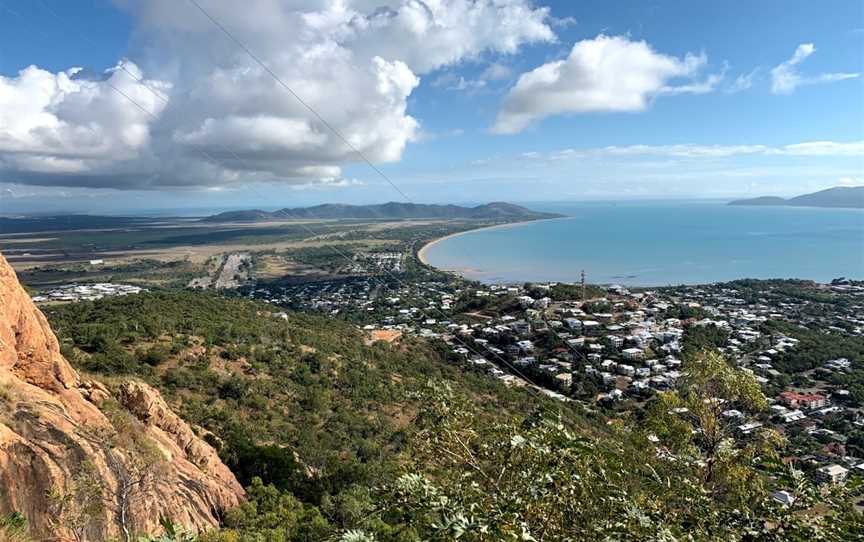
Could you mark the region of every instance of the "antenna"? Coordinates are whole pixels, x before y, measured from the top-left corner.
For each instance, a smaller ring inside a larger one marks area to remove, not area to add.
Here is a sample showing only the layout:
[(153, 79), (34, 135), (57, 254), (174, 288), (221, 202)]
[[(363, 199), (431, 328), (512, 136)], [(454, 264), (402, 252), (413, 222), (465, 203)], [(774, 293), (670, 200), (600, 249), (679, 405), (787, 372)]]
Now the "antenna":
[(586, 274), (584, 270), (584, 268), (581, 272), (581, 290), (582, 302), (584, 303), (586, 300)]

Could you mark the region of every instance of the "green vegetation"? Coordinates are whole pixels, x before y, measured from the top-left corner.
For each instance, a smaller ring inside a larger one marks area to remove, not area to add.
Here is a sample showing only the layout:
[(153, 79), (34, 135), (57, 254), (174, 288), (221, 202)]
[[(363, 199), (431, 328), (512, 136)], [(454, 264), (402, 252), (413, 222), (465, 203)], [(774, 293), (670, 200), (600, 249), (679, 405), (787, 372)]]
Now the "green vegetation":
[(767, 304), (773, 304), (779, 302), (788, 302), (790, 298), (800, 302), (798, 309), (801, 313), (814, 316), (830, 316), (836, 313), (838, 308), (847, 308), (853, 302), (849, 296), (836, 293), (812, 281), (792, 279), (779, 279), (765, 280), (746, 279), (733, 281), (719, 286), (730, 287), (737, 289), (739, 296), (749, 303), (760, 302)]
[(605, 300), (595, 300), (593, 301), (589, 301), (583, 304), (582, 309), (584, 311), (588, 314), (607, 313), (611, 312), (612, 308), (611, 303)]
[(813, 330), (779, 321), (766, 322), (762, 330), (771, 336), (780, 334), (789, 336), (799, 340), (797, 347), (775, 356), (774, 363), (778, 369), (791, 374), (806, 371), (823, 365), (826, 361), (839, 358), (847, 358), (857, 365), (864, 362), (864, 337)]
[[(413, 420), (424, 407), (419, 393), (429, 379), (457, 382), (478, 412), (478, 418), (492, 422), (507, 413), (526, 412), (536, 403), (525, 390), (509, 390), (484, 375), (461, 371), (445, 361), (443, 354), (423, 342), (407, 339), (393, 346), (383, 343), (365, 345), (363, 334), (352, 326), (320, 317), (291, 313), (287, 320), (272, 317), (272, 306), (192, 292), (162, 292), (50, 307), (46, 311), (68, 357), (79, 369), (106, 377), (133, 375), (158, 387), (184, 419), (209, 430), (217, 437), (210, 440), (244, 485), (251, 485), (260, 477), (262, 484), (320, 514), (329, 533), (347, 528), (375, 506), (369, 489), (395, 477), (405, 459)], [(248, 510), (243, 519), (234, 518), (233, 526), (260, 525), (269, 520), (250, 516)]]
[[(192, 278), (203, 274), (203, 270), (186, 260), (177, 260), (171, 250), (176, 247), (221, 246), (242, 246), (250, 252), (271, 252), (276, 249), (297, 260), (330, 272), (340, 272), (347, 264), (342, 253), (350, 257), (359, 252), (387, 250), (409, 254), (424, 242), (453, 233), (500, 223), (507, 220), (436, 220), (413, 222), (394, 220), (319, 220), (301, 224), (294, 222), (239, 225), (234, 224), (200, 223), (191, 224), (186, 219), (112, 219), (108, 217), (70, 217), (68, 224), (62, 220), (49, 220), (44, 223), (57, 227), (49, 233), (33, 233), (44, 231), (38, 228), (27, 235), (15, 238), (14, 244), (0, 238), (0, 248), (32, 251), (35, 257), (47, 257), (50, 264), (39, 264), (21, 273), (21, 282), (35, 287), (55, 285), (70, 282), (121, 281), (136, 281), (167, 286), (182, 286)], [(142, 256), (134, 261), (126, 263), (108, 263), (94, 267), (81, 262), (100, 258), (103, 253), (111, 252), (113, 257), (124, 252), (137, 259), (139, 251), (162, 254), (167, 262)], [(415, 260), (407, 264), (406, 276), (427, 270)], [(91, 229), (79, 229), (89, 225), (104, 227), (96, 236)]]
[[(159, 292), (48, 308), (48, 315), (71, 360), (80, 368), (110, 381), (128, 374), (156, 385), (183, 418), (214, 433), (208, 438), (248, 490), (249, 501), (224, 516), (222, 530), (197, 537), (200, 542), (327, 541), (383, 542), (539, 540), (707, 540), (712, 541), (849, 540), (864, 536), (864, 521), (849, 503), (849, 487), (814, 487), (780, 460), (787, 442), (772, 431), (740, 435), (719, 412), (731, 407), (756, 417), (766, 409), (766, 400), (754, 378), (711, 350), (727, 341), (725, 331), (711, 327), (688, 327), (686, 361), (678, 387), (651, 398), (642, 414), (610, 419), (504, 386), (485, 375), (456, 367), (435, 344), (408, 337), (394, 344), (366, 344), (364, 334), (346, 323), (293, 312), (285, 319), (272, 316), (273, 306), (199, 293)], [(785, 509), (771, 499), (774, 489), (785, 489), (797, 497), (794, 505)], [(165, 541), (192, 539), (180, 530), (166, 527)]]
[[(150, 224), (140, 224), (136, 226), (102, 231), (95, 235), (92, 230), (75, 230), (51, 232), (50, 237), (43, 234), (35, 235), (31, 245), (27, 243), (27, 248), (62, 250), (70, 252), (100, 252), (112, 250), (127, 250), (182, 245), (197, 245), (226, 243), (237, 244), (249, 243), (256, 244), (278, 240), (294, 240), (310, 237), (308, 231), (300, 226), (289, 224), (276, 226), (240, 227), (228, 225), (191, 225), (182, 221), (174, 221), (166, 224), (155, 221)], [(325, 224), (316, 224), (313, 229), (317, 233), (326, 233), (337, 230)], [(5, 243), (0, 239), (0, 248)]]
[[(580, 284), (569, 284), (559, 283), (547, 288), (541, 288), (535, 285), (530, 284), (526, 284), (525, 294), (535, 298), (548, 297), (554, 301), (577, 300), (582, 300), (582, 288)], [(586, 284), (585, 291), (585, 299), (603, 298), (606, 294), (606, 290), (600, 286)]]
[(729, 333), (726, 329), (710, 324), (702, 326), (689, 326), (684, 330), (682, 355), (686, 358), (693, 358), (696, 354), (706, 350), (711, 350), (725, 346), (729, 338)]
[(709, 313), (701, 307), (692, 307), (688, 305), (677, 305), (664, 311), (662, 316), (664, 319), (671, 318), (679, 319), (683, 320), (692, 319), (700, 320), (708, 317)]
[[(384, 530), (370, 524), (366, 531), (377, 540), (699, 540), (849, 540), (864, 533), (860, 515), (851, 509), (842, 490), (821, 491), (809, 485), (780, 462), (777, 453), (783, 442), (770, 432), (755, 438), (738, 438), (720, 422), (721, 405), (728, 404), (755, 412), (768, 405), (755, 380), (714, 353), (705, 353), (690, 361), (679, 388), (657, 397), (645, 422), (647, 433), (630, 424), (616, 424), (602, 430), (591, 424), (571, 424), (541, 411), (493, 425), (477, 422), (471, 407), (464, 404), (446, 388), (432, 391), (427, 401), (430, 406), (419, 420), (411, 466), (382, 494)], [(769, 486), (790, 488), (798, 499), (794, 507), (782, 508), (770, 498)], [(825, 507), (821, 515), (808, 512), (816, 502)]]
[(25, 517), (19, 513), (14, 512), (6, 515), (0, 515), (0, 542), (29, 542), (30, 538), (27, 534), (27, 522)]
[[(770, 336), (783, 334), (800, 340), (796, 348), (781, 352), (774, 356), (773, 364), (777, 369), (798, 380), (806, 379), (812, 370), (824, 380), (847, 389), (850, 393), (849, 398), (850, 406), (864, 406), (864, 337), (839, 333), (814, 330), (780, 321), (769, 321), (763, 325), (762, 330)], [(829, 372), (822, 369), (826, 361), (846, 358), (852, 363), (848, 372), (833, 371)]]

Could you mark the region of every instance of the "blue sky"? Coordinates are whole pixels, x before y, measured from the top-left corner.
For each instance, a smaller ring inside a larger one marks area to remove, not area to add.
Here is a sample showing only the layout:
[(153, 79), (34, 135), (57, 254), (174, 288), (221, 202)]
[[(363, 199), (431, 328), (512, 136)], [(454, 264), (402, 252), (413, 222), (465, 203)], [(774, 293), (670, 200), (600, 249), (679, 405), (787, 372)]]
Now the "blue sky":
[[(840, 185), (864, 185), (864, 21), (864, 1), (648, 2), (488, 0), (385, 1), (253, 0), (239, 13), (232, 1), (200, 0), (201, 6), (222, 23), (415, 201), (455, 202), (659, 198), (721, 198), (761, 194), (789, 195)], [(166, 207), (277, 207), (330, 201), (364, 203), (403, 198), (186, 1), (152, 0), (0, 0), (0, 213), (43, 211), (119, 212)]]

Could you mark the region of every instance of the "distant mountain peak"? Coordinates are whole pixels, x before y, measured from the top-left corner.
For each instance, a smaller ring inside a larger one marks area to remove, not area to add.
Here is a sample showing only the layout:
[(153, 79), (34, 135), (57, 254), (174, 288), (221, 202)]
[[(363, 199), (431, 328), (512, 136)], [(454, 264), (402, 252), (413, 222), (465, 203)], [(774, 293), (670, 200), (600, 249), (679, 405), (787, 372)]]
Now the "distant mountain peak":
[(835, 187), (787, 199), (774, 196), (764, 196), (755, 198), (735, 200), (728, 205), (741, 206), (789, 206), (835, 208), (864, 208), (864, 185), (854, 187)]
[(390, 201), (382, 204), (364, 205), (336, 204), (323, 204), (310, 207), (286, 208), (271, 212), (256, 210), (235, 211), (222, 213), (204, 218), (206, 222), (244, 222), (269, 220), (299, 219), (369, 219), (373, 220), (400, 219), (489, 219), (505, 220), (553, 218), (561, 216), (549, 213), (537, 212), (515, 204), (504, 202), (493, 202), (471, 207), (452, 205), (407, 203)]

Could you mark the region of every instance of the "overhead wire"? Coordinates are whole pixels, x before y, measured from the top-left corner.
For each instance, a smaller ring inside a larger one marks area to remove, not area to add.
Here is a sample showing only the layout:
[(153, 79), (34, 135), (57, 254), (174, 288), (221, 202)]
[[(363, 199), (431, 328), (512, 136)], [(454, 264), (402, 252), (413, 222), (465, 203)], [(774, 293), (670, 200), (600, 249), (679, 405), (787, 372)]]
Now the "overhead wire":
[[(409, 203), (415, 203), (396, 183), (370, 160), (366, 157), (364, 153), (354, 145), (337, 129), (331, 124), (313, 107), (296, 92), (291, 86), (286, 83), (242, 41), (231, 32), (196, 0), (187, 0), (201, 12), (206, 19), (212, 23), (215, 27), (244, 52), (270, 76), (278, 84), (287, 91), (324, 126), (340, 139), (345, 145), (384, 180)], [(492, 351), (487, 350), (525, 381), (532, 383), (530, 379), (517, 370), (514, 366)], [(440, 311), (448, 318), (450, 317)]]
[[(414, 202), (389, 177), (369, 160), (366, 156), (288, 85), (277, 76), (269, 67), (201, 6), (196, 0), (189, 0), (202, 14), (233, 42), (237, 45), (284, 88), (320, 122), (337, 136), (343, 143), (405, 199), (410, 203)], [(487, 348), (487, 352), (527, 384), (529, 390), (535, 393), (547, 391), (534, 384), (532, 380), (501, 356)], [(147, 83), (143, 77), (139, 77), (121, 62), (117, 67), (129, 76), (132, 80), (146, 88), (165, 104), (169, 103), (170, 99)], [(149, 110), (108, 80), (106, 84), (114, 91), (152, 119), (159, 119), (158, 115)], [(190, 143), (193, 148), (207, 160), (229, 170), (233, 169), (207, 151), (203, 146)], [(452, 333), (452, 338), (472, 354), (484, 359), (484, 355), (460, 338), (457, 333)], [(253, 171), (245, 161), (231, 149), (223, 145), (222, 149), (226, 152), (244, 168)], [(66, 20), (41, 0), (36, 0), (40, 6), (59, 21), (68, 25)], [(407, 284), (387, 268), (381, 269), (401, 287), (411, 291)], [(352, 259), (335, 245), (325, 245), (348, 262), (353, 263)], [(93, 47), (98, 45), (82, 31), (76, 29), (76, 34)], [(294, 223), (312, 236), (322, 235), (313, 231), (303, 222)], [(446, 321), (452, 317), (438, 307), (433, 305), (434, 309), (443, 316)], [(26, 18), (8, 7), (0, 0), (0, 5), (10, 12), (22, 18)], [(248, 185), (249, 189), (264, 201), (268, 200), (252, 186)], [(424, 318), (429, 319), (429, 314), (422, 309), (417, 309)], [(322, 219), (312, 214), (311, 218), (322, 222)], [(388, 289), (387, 283), (379, 279), (381, 285)], [(371, 274), (370, 278), (377, 278), (375, 274)]]

